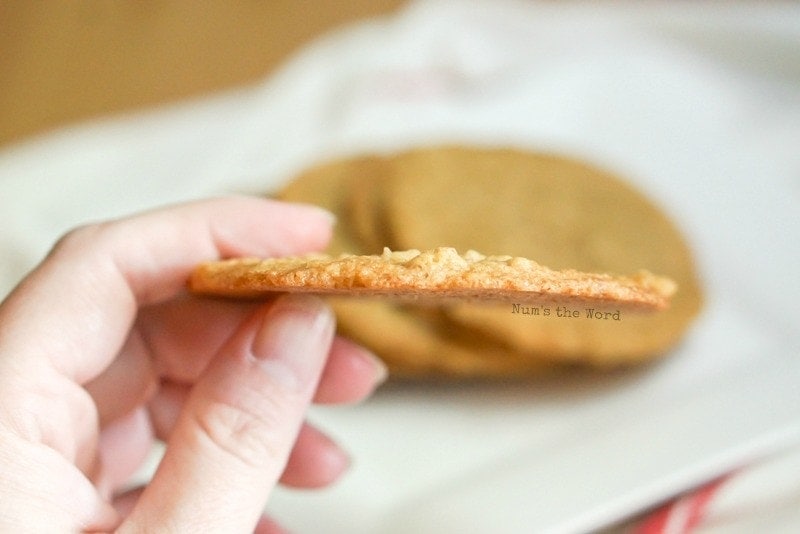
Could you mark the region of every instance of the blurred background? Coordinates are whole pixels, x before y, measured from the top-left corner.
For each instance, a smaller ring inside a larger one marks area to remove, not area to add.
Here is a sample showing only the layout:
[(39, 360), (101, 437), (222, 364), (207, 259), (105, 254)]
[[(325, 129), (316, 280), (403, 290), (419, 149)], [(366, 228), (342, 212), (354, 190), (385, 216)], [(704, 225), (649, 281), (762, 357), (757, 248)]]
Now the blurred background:
[(39, 2), (13, 0), (0, 2), (0, 145), (79, 120), (170, 102), (260, 80), (301, 46), (322, 33), (364, 18), (391, 12), (403, 4), (403, 0), (347, 0), (331, 2), (276, 0), (264, 2), (244, 0), (195, 2), (162, 0), (105, 2), (58, 0)]

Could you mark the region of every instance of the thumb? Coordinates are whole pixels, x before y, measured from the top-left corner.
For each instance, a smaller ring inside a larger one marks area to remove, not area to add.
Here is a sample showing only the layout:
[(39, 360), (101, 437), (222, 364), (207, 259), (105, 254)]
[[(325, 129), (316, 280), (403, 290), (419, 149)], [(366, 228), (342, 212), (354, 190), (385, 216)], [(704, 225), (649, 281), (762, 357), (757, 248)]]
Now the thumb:
[(284, 468), (317, 385), (334, 334), (334, 320), (331, 311), (316, 298), (284, 296), (255, 314), (226, 344), (194, 387), (172, 434), (164, 457), (154, 477), (120, 531), (175, 531), (252, 532), (262, 513), (271, 489), (275, 486)]

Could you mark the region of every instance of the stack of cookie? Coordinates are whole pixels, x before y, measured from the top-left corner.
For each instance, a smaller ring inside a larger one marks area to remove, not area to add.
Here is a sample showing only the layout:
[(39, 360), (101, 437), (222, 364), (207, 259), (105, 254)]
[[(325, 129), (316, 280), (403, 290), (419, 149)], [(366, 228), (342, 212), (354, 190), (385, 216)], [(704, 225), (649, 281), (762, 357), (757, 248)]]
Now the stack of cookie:
[(645, 361), (669, 351), (679, 340), (701, 308), (702, 296), (690, 250), (677, 228), (651, 201), (620, 179), (584, 163), (569, 158), (517, 150), (464, 147), (436, 147), (383, 156), (366, 156), (323, 164), (295, 178), (278, 196), (283, 199), (318, 204), (337, 214), (339, 220), (329, 253), (381, 254), (385, 246), (395, 250), (453, 247), (460, 251), (477, 250), (485, 254), (529, 257), (550, 268), (621, 274), (647, 270), (673, 279), (679, 287), (666, 311), (645, 314), (623, 309), (596, 309), (587, 305), (556, 301), (539, 303), (444, 301), (436, 305), (381, 299), (331, 298), (342, 332), (372, 349), (386, 361), (395, 376), (499, 377), (520, 376), (573, 364), (605, 368)]

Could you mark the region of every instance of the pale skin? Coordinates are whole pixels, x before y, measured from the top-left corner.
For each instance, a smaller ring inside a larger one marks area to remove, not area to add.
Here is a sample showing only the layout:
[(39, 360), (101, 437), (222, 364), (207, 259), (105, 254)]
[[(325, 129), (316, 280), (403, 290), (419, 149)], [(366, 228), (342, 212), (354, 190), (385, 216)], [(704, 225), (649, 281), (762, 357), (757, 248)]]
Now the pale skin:
[[(334, 315), (318, 298), (283, 296), (259, 304), (195, 298), (185, 294), (184, 283), (194, 264), (204, 260), (242, 255), (277, 256), (323, 249), (331, 235), (332, 217), (318, 208), (250, 198), (226, 198), (178, 206), (77, 229), (59, 241), (48, 256), (0, 306), (0, 530), (34, 532), (280, 532), (280, 525), (262, 514), (271, 492), (278, 483), (304, 488), (322, 487), (336, 480), (348, 466), (348, 457), (333, 441), (304, 421), (310, 403), (352, 403), (366, 398), (385, 377), (385, 368), (366, 349), (335, 335)], [(152, 480), (143, 488), (120, 491), (149, 454), (154, 438), (166, 441), (166, 452)]]

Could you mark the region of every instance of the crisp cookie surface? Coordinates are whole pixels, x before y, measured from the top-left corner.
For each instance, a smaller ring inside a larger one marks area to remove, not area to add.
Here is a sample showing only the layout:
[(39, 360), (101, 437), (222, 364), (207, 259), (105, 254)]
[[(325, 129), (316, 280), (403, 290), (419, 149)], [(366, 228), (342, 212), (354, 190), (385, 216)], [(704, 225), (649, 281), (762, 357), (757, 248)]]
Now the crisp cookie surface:
[(327, 294), (349, 294), (357, 296), (390, 296), (429, 299), (463, 298), (523, 302), (596, 302), (641, 309), (665, 309), (676, 286), (671, 280), (643, 272), (630, 277), (615, 276), (567, 270), (555, 271), (528, 259), (508, 256), (486, 256), (471, 250), (462, 255), (451, 247), (440, 247), (430, 251), (390, 251), (387, 247), (382, 255), (320, 255), (267, 259), (236, 259), (200, 265), (190, 280), (190, 288), (197, 293), (237, 297), (254, 297), (278, 291), (297, 291)]

